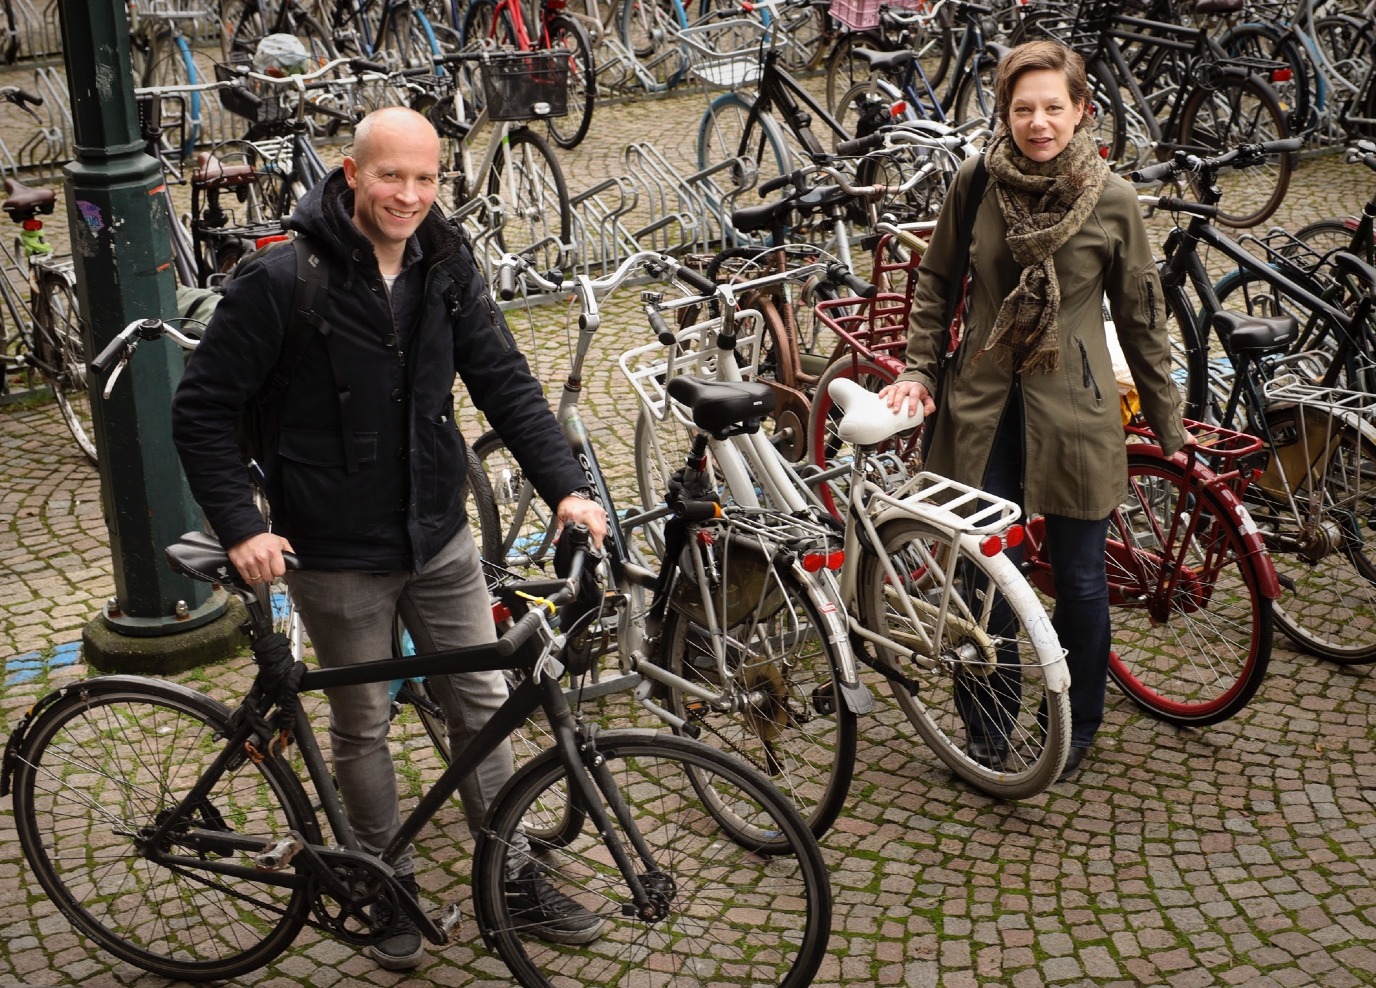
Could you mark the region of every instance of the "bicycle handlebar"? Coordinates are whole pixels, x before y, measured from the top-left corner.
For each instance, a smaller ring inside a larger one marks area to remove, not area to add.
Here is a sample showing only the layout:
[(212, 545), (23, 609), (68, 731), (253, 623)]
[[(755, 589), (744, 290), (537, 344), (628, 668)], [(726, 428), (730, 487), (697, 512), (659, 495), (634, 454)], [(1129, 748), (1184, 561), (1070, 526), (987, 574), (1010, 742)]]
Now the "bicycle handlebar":
[(1171, 159), (1132, 172), (1129, 177), (1132, 182), (1140, 184), (1160, 182), (1185, 173), (1198, 174), (1208, 171), (1214, 171), (1226, 165), (1242, 168), (1260, 165), (1268, 155), (1298, 151), (1303, 147), (1303, 140), (1299, 138), (1287, 138), (1273, 141), (1242, 144), (1220, 155), (1212, 157), (1201, 157), (1178, 149)]
[(108, 399), (121, 372), (140, 342), (154, 340), (164, 336), (168, 337), (185, 349), (194, 349), (199, 343), (199, 339), (183, 332), (160, 319), (151, 318), (136, 320), (130, 323), (105, 346), (88, 364), (89, 371), (96, 377), (103, 375), (113, 367), (101, 396)]
[(560, 590), (531, 607), (495, 645), (499, 657), (508, 658), (541, 627), (547, 627), (547, 620), (541, 608), (548, 608), (551, 613), (559, 606), (572, 602), (577, 595), (587, 560), (593, 555), (590, 533), (586, 526), (577, 524), (566, 527), (559, 537), (572, 539), (573, 549), (569, 573)]

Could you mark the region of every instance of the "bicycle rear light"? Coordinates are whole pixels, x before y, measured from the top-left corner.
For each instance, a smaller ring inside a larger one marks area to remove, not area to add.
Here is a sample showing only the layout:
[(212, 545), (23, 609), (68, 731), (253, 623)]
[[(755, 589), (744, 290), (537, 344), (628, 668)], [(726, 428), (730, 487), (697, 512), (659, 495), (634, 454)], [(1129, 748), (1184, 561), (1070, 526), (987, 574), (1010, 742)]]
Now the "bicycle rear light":
[(1016, 524), (1011, 526), (1004, 533), (987, 536), (979, 544), (980, 552), (987, 557), (992, 557), (1009, 548), (1014, 548), (1022, 544), (1024, 537), (1024, 529), (1022, 525)]

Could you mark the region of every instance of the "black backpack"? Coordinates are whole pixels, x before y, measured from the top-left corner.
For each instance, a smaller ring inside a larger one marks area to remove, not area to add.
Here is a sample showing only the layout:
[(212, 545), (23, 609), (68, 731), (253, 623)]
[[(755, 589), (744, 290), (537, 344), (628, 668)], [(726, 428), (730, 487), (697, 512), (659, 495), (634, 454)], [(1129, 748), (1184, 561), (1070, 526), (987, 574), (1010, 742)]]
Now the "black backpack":
[[(238, 443), (245, 460), (256, 462), (261, 468), (276, 451), (282, 403), (290, 380), (312, 339), (318, 333), (329, 339), (332, 329), (318, 311), (326, 299), (329, 283), (329, 267), (325, 257), (312, 247), (309, 238), (299, 235), (292, 240), (296, 258), (296, 277), (291, 312), (278, 361), (271, 376), (260, 390), (257, 398), (246, 406), (239, 419), (237, 434)], [(347, 459), (349, 471), (354, 472), (357, 467), (355, 454)], [(353, 453), (353, 443), (345, 442), (346, 454)], [(346, 387), (340, 394), (341, 403), (346, 402)], [(338, 368), (334, 367), (335, 375), (338, 381)], [(276, 243), (264, 249), (275, 249)]]

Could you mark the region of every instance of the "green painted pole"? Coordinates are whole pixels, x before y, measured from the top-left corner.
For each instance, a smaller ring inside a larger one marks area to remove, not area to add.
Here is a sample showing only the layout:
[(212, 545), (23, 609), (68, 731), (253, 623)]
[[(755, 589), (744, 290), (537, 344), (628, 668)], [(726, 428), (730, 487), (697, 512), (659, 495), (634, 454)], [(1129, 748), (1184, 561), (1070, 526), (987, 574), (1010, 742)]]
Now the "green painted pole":
[[(60, 17), (73, 114), (75, 159), (64, 168), (74, 262), (87, 353), (95, 354), (130, 322), (147, 317), (176, 315), (169, 219), (158, 192), (164, 181), (157, 161), (146, 153), (140, 134), (130, 59), (129, 33), (125, 0), (61, 0)], [(100, 398), (101, 382), (93, 381), (93, 411), (105, 514), (110, 533), (116, 595), (86, 630), (87, 660), (100, 667), (149, 669), (148, 663), (129, 656), (142, 650), (177, 653), (178, 647), (147, 642), (129, 651), (119, 637), (148, 639), (172, 635), (214, 622), (225, 613), (224, 598), (205, 584), (171, 573), (162, 550), (182, 533), (201, 527), (201, 516), (184, 480), (171, 437), (170, 401), (184, 360), (177, 346), (166, 340), (142, 344), (109, 399)], [(177, 666), (175, 657), (159, 667)]]

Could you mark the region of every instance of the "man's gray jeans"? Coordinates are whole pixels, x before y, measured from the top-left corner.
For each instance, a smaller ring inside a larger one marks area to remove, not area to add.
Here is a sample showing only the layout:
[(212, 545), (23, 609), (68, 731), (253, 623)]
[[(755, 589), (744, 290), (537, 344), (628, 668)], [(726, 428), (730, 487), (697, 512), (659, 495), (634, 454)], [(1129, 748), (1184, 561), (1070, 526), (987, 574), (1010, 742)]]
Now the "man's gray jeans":
[[(322, 669), (373, 661), (390, 656), (395, 616), (400, 615), (419, 653), (496, 641), (488, 588), (468, 524), (419, 572), (373, 572), (293, 571), (286, 579)], [(328, 690), (333, 767), (350, 822), (364, 850), (379, 855), (400, 825), (397, 777), (388, 741), (391, 706), (388, 682)], [(509, 695), (502, 671), (487, 671), (430, 679), (432, 693), (447, 712), (451, 751), (460, 751)], [(458, 790), (470, 832), (475, 833), (497, 793), (513, 772), (512, 750), (505, 742), (464, 779)], [(392, 865), (399, 876), (413, 872), (413, 849), (409, 846)], [(525, 856), (519, 853), (511, 856), (513, 869)]]

